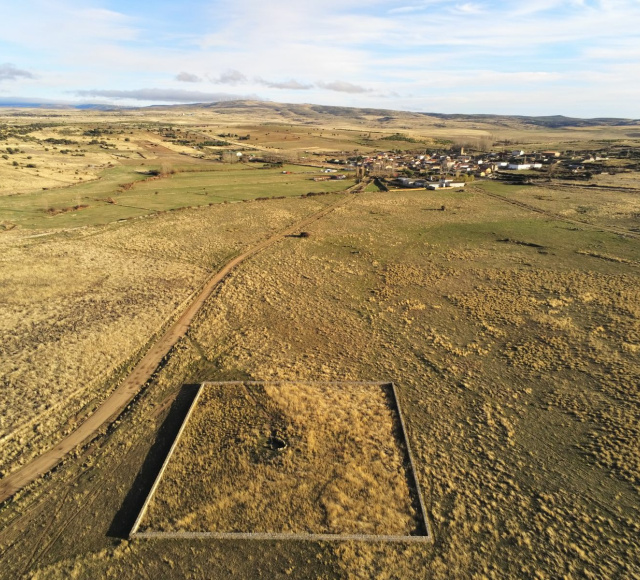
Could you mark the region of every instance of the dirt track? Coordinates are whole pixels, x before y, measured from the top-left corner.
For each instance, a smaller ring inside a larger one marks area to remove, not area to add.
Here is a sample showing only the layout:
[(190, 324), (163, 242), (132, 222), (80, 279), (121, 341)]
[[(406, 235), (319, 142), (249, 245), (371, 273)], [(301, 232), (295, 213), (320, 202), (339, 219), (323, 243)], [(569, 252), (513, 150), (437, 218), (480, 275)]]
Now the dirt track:
[(285, 236), (293, 234), (314, 221), (323, 217), (338, 207), (348, 202), (351, 197), (345, 196), (332, 204), (248, 249), (230, 261), (211, 277), (177, 321), (151, 346), (149, 350), (132, 371), (95, 412), (91, 415), (75, 430), (50, 449), (29, 463), (9, 475), (0, 482), (0, 502), (4, 502), (18, 491), (52, 469), (71, 451), (92, 437), (103, 425), (117, 416), (140, 390), (153, 374), (162, 360), (176, 343), (186, 332), (195, 316), (214, 289), (236, 266), (257, 253), (279, 241)]

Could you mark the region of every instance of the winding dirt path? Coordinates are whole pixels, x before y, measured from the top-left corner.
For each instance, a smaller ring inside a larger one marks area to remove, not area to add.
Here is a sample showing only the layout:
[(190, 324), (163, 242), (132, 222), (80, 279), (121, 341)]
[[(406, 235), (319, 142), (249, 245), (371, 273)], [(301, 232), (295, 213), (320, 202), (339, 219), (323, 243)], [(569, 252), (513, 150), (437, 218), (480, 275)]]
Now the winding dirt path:
[[(55, 446), (0, 481), (0, 503), (8, 499), (18, 491), (55, 467), (70, 452), (93, 436), (103, 425), (116, 417), (129, 403), (151, 377), (163, 359), (180, 338), (184, 336), (197, 313), (219, 283), (235, 268), (245, 260), (281, 240), (286, 236), (299, 232), (302, 228), (323, 217), (349, 201), (352, 197), (346, 194), (334, 203), (249, 248), (226, 264), (207, 281), (202, 289), (183, 313), (153, 345), (125, 379), (93, 413), (70, 434), (60, 441)], [(347, 191), (356, 191), (355, 187)]]

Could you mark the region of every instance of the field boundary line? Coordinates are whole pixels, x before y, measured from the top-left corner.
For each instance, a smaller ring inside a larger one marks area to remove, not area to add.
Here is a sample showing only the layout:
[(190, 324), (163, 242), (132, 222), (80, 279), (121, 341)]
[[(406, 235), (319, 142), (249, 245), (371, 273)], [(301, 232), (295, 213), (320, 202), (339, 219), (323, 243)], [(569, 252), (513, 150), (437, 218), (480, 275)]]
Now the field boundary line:
[(131, 534), (136, 534), (142, 520), (146, 514), (149, 505), (169, 463), (188, 423), (190, 418), (196, 407), (203, 390), (204, 384), (201, 384), (183, 420), (183, 422), (156, 478), (151, 488), (136, 520), (131, 530)]
[(582, 226), (588, 229), (604, 232), (606, 232), (625, 237), (640, 239), (640, 234), (633, 231), (615, 227), (595, 224), (577, 219), (568, 218), (523, 202), (498, 194), (489, 192), (481, 188), (472, 188), (472, 192), (479, 192), (487, 196), (542, 215), (553, 220)]
[[(196, 395), (169, 450), (129, 534), (130, 539), (224, 539), (259, 540), (340, 541), (432, 543), (434, 539), (429, 522), (419, 482), (396, 387), (392, 381), (335, 381), (259, 380), (250, 381), (206, 381), (200, 384)], [(417, 504), (414, 508), (424, 533), (411, 535), (391, 534), (315, 533), (245, 532), (182, 532), (138, 531), (173, 455), (196, 407), (202, 393), (206, 387), (272, 386), (281, 387), (294, 384), (315, 386), (332, 385), (359, 386), (375, 386), (388, 389), (392, 399), (392, 409), (396, 412), (400, 433), (400, 446), (404, 448), (408, 463), (405, 467), (406, 475), (410, 476)]]
[(374, 542), (393, 542), (426, 543), (432, 542), (432, 538), (426, 535), (418, 536), (379, 535), (359, 534), (310, 534), (294, 533), (290, 534), (282, 533), (225, 533), (203, 532), (136, 532), (135, 536), (131, 534), (131, 539), (153, 539), (157, 540), (176, 539), (214, 539), (271, 541), (275, 540), (298, 541), (331, 541), (336, 542), (351, 541)]
[(410, 466), (410, 470), (413, 480), (421, 514), (426, 533), (426, 537), (429, 541), (433, 541), (433, 537), (431, 531), (431, 527), (428, 522), (428, 518), (425, 506), (422, 491), (418, 479), (414, 460), (410, 445), (405, 421), (399, 400), (395, 383), (391, 382), (390, 384), (393, 397), (400, 424), (408, 458)]

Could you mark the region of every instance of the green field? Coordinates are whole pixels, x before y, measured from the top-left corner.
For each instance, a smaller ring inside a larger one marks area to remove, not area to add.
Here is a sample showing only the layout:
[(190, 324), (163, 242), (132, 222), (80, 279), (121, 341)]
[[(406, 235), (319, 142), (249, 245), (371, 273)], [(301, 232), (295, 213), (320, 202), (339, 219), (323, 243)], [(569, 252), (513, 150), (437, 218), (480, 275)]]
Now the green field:
[(176, 173), (151, 179), (147, 168), (124, 166), (106, 169), (99, 180), (75, 186), (4, 197), (0, 201), (0, 223), (13, 224), (25, 228), (64, 228), (103, 224), (164, 211), (222, 203), (238, 202), (260, 198), (299, 196), (311, 192), (325, 193), (344, 190), (354, 184), (354, 179), (313, 182), (312, 177), (320, 174), (317, 168), (291, 165), (278, 168), (263, 168), (259, 165), (210, 163), (197, 166), (190, 165), (187, 171), (173, 169)]

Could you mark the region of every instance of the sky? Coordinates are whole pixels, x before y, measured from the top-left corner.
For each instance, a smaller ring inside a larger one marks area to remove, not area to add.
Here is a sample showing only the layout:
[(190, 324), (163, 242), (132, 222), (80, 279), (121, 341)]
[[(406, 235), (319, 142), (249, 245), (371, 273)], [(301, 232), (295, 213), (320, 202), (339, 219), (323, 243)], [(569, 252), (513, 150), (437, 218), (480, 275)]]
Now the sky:
[(0, 101), (12, 98), (73, 103), (104, 103), (130, 106), (218, 101), (232, 99), (259, 99), (287, 103), (306, 103), (443, 113), (470, 113), (640, 118), (640, 0), (531, 0), (527, 2), (424, 0), (240, 0), (236, 2), (213, 0), (24, 0), (17, 2), (4, 1), (0, 13)]

